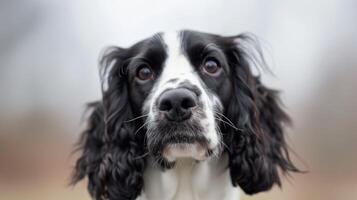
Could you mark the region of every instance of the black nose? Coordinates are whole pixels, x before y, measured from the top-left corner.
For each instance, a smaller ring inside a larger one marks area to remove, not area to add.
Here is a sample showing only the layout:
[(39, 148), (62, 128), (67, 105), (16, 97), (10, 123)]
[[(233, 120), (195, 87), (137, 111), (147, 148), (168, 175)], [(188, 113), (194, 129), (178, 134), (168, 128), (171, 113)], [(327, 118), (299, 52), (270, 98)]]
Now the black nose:
[(190, 118), (192, 113), (191, 108), (195, 107), (197, 104), (197, 95), (193, 92), (187, 89), (183, 88), (179, 88), (177, 89), (173, 89), (166, 91), (162, 93), (158, 100), (158, 107), (160, 111), (164, 112), (167, 119), (171, 121), (177, 121), (177, 122), (185, 120)]

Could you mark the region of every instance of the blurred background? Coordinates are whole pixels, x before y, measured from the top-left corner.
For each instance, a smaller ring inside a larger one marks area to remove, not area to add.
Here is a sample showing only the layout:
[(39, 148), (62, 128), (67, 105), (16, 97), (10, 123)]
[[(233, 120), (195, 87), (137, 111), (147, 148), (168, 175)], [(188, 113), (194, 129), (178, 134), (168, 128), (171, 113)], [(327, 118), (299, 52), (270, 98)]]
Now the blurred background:
[(272, 191), (250, 197), (242, 195), (244, 200), (261, 200), (341, 199), (348, 200), (357, 199), (357, 59), (357, 1), (337, 0), (296, 1), (220, 0), (183, 1), (147, 0), (133, 0), (129, 1), (109, 0), (94, 1), (78, 0), (49, 1), (45, 0), (1, 0), (0, 5), (0, 200), (27, 200), (89, 199), (85, 181), (71, 188), (67, 185), (76, 155), (71, 155), (73, 146), (85, 124), (80, 120), (86, 103), (100, 98), (100, 87), (97, 69), (98, 55), (103, 48), (109, 45), (127, 46), (156, 32), (164, 30), (175, 30), (185, 28), (227, 35), (233, 35), (244, 32), (252, 32), (260, 38), (274, 75), (264, 74), (263, 79), (266, 84), (281, 90), (286, 109), (292, 117), (295, 125), (288, 130), (288, 141), (297, 154), (294, 159), (302, 169), (307, 169), (310, 173), (294, 175), (284, 180), (282, 189), (275, 187)]

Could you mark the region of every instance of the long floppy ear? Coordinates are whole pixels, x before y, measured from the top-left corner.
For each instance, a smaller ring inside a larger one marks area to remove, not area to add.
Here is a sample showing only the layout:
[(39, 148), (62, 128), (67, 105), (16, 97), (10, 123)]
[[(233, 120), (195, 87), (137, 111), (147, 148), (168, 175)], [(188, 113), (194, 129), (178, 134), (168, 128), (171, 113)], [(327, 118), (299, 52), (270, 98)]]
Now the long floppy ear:
[(299, 171), (290, 160), (289, 155), (288, 148), (284, 138), (284, 125), (290, 121), (288, 115), (284, 112), (279, 104), (278, 92), (268, 88), (262, 84), (258, 76), (252, 74), (252, 67), (258, 67), (251, 65), (265, 64), (264, 59), (256, 42), (253, 38), (246, 35), (240, 35), (234, 38), (235, 44), (229, 52), (229, 57), (231, 65), (233, 86), (234, 90), (232, 98), (226, 114), (238, 128), (237, 130), (227, 129), (226, 143), (229, 147), (229, 164), (231, 179), (234, 186), (238, 185), (248, 194), (252, 194), (268, 190), (276, 183), (280, 186), (279, 167), (283, 173), (291, 171), (295, 172)]
[(93, 109), (93, 111), (88, 121), (88, 128), (84, 131), (80, 140), (79, 147), (83, 152), (76, 164), (72, 183), (75, 183), (87, 176), (89, 181), (88, 184), (88, 189), (92, 197), (98, 200), (133, 200), (141, 193), (143, 186), (143, 173), (145, 166), (145, 161), (142, 155), (144, 155), (143, 134), (134, 134), (136, 127), (131, 123), (124, 122), (134, 117), (130, 107), (128, 91), (128, 84), (126, 79), (125, 68), (126, 50), (118, 48), (111, 48), (104, 56), (101, 62), (103, 75), (108, 74), (105, 79), (107, 82), (107, 89), (103, 89), (103, 97), (102, 101), (93, 103), (88, 106)]

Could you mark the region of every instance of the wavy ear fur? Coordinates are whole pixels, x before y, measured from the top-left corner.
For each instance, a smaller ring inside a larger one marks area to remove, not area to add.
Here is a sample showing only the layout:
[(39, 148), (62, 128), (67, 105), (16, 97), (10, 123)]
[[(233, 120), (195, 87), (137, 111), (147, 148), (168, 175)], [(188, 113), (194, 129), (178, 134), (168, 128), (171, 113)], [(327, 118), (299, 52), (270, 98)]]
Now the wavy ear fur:
[[(233, 86), (234, 89), (232, 98), (226, 114), (237, 126), (239, 130), (227, 129), (226, 142), (229, 147), (229, 165), (232, 182), (234, 186), (238, 185), (248, 194), (252, 194), (268, 190), (275, 184), (281, 185), (278, 171), (279, 167), (284, 173), (291, 171), (295, 172), (299, 171), (290, 160), (287, 145), (284, 138), (284, 125), (290, 121), (288, 116), (282, 109), (279, 104), (278, 92), (268, 88), (263, 85), (258, 77), (253, 75), (251, 71), (252, 65), (265, 63), (260, 50), (253, 38), (246, 35), (240, 35), (234, 38), (237, 43), (234, 46), (229, 55), (231, 65)], [(246, 44), (254, 44), (249, 46)]]
[(88, 189), (92, 197), (98, 200), (133, 200), (141, 193), (143, 185), (143, 172), (145, 168), (145, 161), (142, 155), (144, 154), (144, 147), (143, 134), (133, 134), (136, 129), (136, 125), (132, 123), (126, 123), (125, 121), (133, 118), (128, 92), (128, 84), (126, 79), (125, 60), (128, 57), (126, 49), (115, 48), (111, 48), (104, 56), (101, 62), (103, 75), (108, 73), (107, 79), (108, 89), (103, 90), (103, 97), (102, 101), (93, 103), (88, 106), (93, 109), (88, 122), (88, 127), (83, 133), (79, 143), (79, 149), (83, 151), (76, 164), (72, 182), (75, 183), (87, 176), (88, 178)]

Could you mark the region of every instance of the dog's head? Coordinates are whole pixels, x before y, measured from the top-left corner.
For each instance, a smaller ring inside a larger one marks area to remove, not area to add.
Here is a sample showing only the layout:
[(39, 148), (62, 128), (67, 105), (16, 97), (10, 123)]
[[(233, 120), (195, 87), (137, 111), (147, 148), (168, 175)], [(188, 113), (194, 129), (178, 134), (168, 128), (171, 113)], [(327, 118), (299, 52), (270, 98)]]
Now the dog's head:
[(133, 199), (140, 193), (144, 183), (142, 176), (148, 156), (154, 157), (164, 168), (171, 168), (179, 158), (190, 158), (201, 161), (226, 152), (229, 156), (229, 168), (233, 186), (239, 185), (246, 193), (252, 194), (270, 189), (274, 183), (280, 184), (278, 168), (284, 172), (297, 170), (290, 161), (283, 133), (284, 122), (289, 122), (288, 117), (279, 106), (277, 92), (264, 86), (258, 77), (253, 75), (252, 68), (265, 64), (259, 48), (252, 38), (245, 35), (226, 37), (194, 31), (182, 31), (174, 33), (159, 33), (126, 49), (115, 47), (108, 50), (102, 59), (103, 100), (92, 105), (95, 109), (91, 117), (87, 131), (83, 135), (82, 141), (83, 154), (77, 163), (74, 181), (78, 181), (88, 174), (89, 178), (89, 189), (92, 195), (99, 199), (104, 198), (115, 199), (119, 197)]

